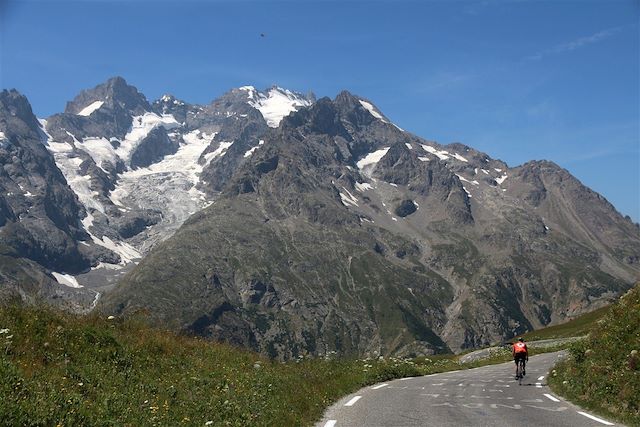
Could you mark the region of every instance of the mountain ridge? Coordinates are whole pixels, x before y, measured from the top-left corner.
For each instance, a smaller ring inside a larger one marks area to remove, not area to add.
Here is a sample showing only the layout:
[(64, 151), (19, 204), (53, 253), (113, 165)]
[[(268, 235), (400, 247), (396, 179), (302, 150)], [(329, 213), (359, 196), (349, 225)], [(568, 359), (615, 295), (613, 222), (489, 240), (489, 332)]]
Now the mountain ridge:
[[(637, 226), (621, 216), (609, 202), (550, 161), (533, 161), (514, 167), (460, 143), (441, 145), (410, 134), (393, 124), (371, 101), (344, 91), (332, 99), (300, 95), (275, 86), (261, 92), (250, 86), (234, 89), (206, 105), (193, 105), (167, 94), (152, 103), (122, 78), (114, 78), (70, 100), (65, 112), (38, 122), (32, 114), (15, 129), (38, 136), (77, 199), (75, 245), (85, 254), (79, 270), (40, 264), (34, 254), (14, 249), (15, 259), (30, 265), (28, 271), (52, 289), (83, 293), (84, 308), (127, 313), (143, 307), (175, 329), (246, 345), (275, 357), (285, 358), (336, 351), (351, 354), (424, 354), (473, 347), (563, 319), (607, 302), (639, 277), (640, 238)], [(20, 223), (0, 197), (0, 211), (7, 222)], [(8, 237), (6, 225), (0, 227), (0, 238)], [(15, 174), (0, 182), (6, 189)]]

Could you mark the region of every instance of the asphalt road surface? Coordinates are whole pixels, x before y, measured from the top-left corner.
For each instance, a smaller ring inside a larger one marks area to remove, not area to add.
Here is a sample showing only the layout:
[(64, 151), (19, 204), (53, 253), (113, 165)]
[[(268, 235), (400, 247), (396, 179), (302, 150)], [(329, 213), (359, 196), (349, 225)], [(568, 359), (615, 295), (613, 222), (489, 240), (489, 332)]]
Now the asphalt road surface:
[(510, 427), (547, 426), (578, 427), (616, 425), (608, 420), (593, 415), (553, 394), (546, 383), (548, 372), (562, 354), (557, 352), (530, 357), (526, 370), (526, 375), (520, 386), (514, 377), (515, 366), (513, 362), (466, 370), (395, 380), (362, 389), (342, 399), (327, 410), (323, 419), (316, 427), (369, 426), (373, 427), (436, 426), (473, 426)]

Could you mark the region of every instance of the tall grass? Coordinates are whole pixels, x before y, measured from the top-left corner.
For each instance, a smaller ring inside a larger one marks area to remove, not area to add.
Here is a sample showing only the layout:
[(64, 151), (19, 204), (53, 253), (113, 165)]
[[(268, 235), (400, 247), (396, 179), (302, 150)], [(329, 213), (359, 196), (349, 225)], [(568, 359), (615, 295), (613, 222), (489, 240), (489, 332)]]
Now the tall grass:
[(251, 352), (223, 344), (209, 342), (147, 327), (142, 321), (78, 317), (42, 308), (0, 307), (0, 425), (88, 425), (106, 426), (197, 425), (243, 426), (250, 425), (307, 425), (320, 418), (325, 408), (340, 397), (366, 385), (398, 377), (418, 375), (461, 368), (452, 358), (423, 358), (418, 362), (397, 359), (349, 360), (307, 359), (289, 363), (281, 363), (266, 359)]
[(640, 426), (640, 285), (621, 298), (593, 328), (587, 339), (573, 344), (570, 348), (570, 356), (555, 368), (550, 378), (550, 383), (555, 391), (590, 409), (626, 423)]
[(453, 354), (407, 360), (391, 358), (365, 359), (303, 359), (286, 363), (273, 361), (246, 350), (227, 345), (179, 335), (147, 326), (143, 319), (107, 319), (94, 316), (74, 316), (45, 308), (11, 306), (0, 308), (0, 425), (41, 426), (152, 426), (156, 425), (277, 426), (309, 425), (321, 418), (325, 408), (343, 396), (364, 386), (391, 379), (473, 367), (510, 360), (511, 356), (507, 349), (499, 349), (480, 361), (461, 365)]

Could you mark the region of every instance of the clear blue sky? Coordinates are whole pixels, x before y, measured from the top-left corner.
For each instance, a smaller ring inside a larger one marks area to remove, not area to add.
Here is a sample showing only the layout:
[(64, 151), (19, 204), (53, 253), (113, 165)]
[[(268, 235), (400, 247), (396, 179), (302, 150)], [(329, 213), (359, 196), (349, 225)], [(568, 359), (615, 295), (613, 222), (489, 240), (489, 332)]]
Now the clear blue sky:
[(116, 74), (124, 77), (152, 100), (167, 92), (192, 103), (207, 103), (233, 87), (249, 84), (262, 88), (275, 84), (291, 89), (333, 98), (342, 88), (372, 100), (397, 125), (418, 135), (444, 143), (460, 141), (514, 166), (533, 159), (549, 159), (561, 165), (636, 221), (640, 221), (640, 0), (525, 1), (521, 0), (449, 1), (204, 1), (0, 1), (0, 81), (2, 88), (16, 88), (28, 96), (37, 115), (42, 117), (58, 112), (82, 89), (92, 87)]

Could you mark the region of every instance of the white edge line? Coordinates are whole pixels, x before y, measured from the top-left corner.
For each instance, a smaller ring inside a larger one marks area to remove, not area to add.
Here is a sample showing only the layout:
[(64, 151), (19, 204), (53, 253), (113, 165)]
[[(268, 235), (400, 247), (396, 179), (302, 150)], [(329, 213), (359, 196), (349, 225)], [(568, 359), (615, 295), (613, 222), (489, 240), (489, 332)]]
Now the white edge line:
[(344, 406), (352, 406), (363, 396), (355, 396), (355, 397), (348, 401)]
[(536, 388), (542, 388), (542, 384), (539, 382), (535, 384)]
[(578, 413), (586, 417), (601, 423), (607, 425), (614, 425), (614, 424), (596, 417), (587, 413), (579, 411), (578, 412)]
[(383, 384), (377, 385), (371, 388), (374, 390), (376, 390), (382, 388), (389, 385), (387, 384), (389, 383), (385, 383)]
[(545, 396), (549, 399), (555, 402), (560, 402), (560, 400), (553, 396), (549, 394), (545, 394), (547, 393), (543, 394)]
[(337, 421), (338, 420), (329, 420), (325, 423), (324, 427), (334, 427), (336, 425)]
[(546, 376), (540, 376), (538, 379), (538, 381), (542, 381), (545, 377)]

